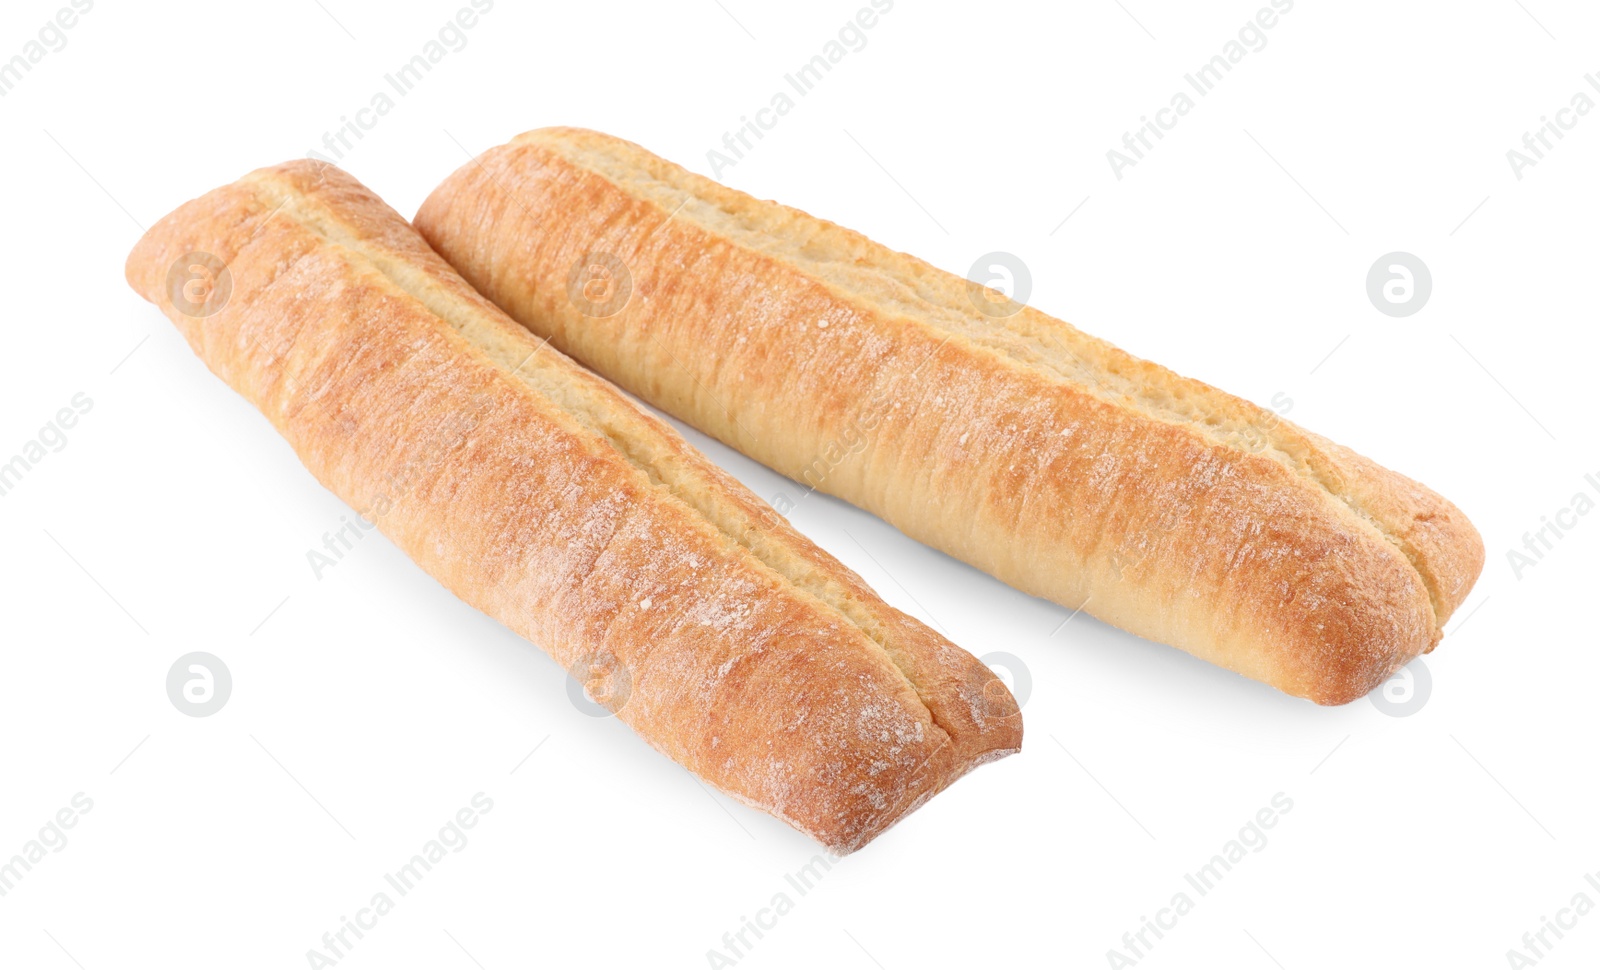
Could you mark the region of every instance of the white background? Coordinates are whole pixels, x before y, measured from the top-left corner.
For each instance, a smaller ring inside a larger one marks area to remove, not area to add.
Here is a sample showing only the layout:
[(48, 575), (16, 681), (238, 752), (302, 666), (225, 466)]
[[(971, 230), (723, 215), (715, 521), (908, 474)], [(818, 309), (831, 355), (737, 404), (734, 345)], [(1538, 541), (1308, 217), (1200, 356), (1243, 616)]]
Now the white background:
[[(318, 581), (304, 555), (351, 512), (314, 482), (267, 423), (201, 366), (170, 324), (123, 284), (122, 262), (141, 230), (183, 201), (259, 166), (306, 154), (435, 35), (464, 2), (99, 3), (2, 99), (7, 327), (0, 367), (0, 462), (19, 451), (79, 391), (91, 412), (1, 501), (0, 858), (19, 851), (80, 791), (94, 806), (0, 901), (0, 966), (296, 967), (478, 791), (494, 801), (469, 839), (358, 943), (339, 967), (697, 966), (782, 890), (794, 903), (738, 967), (1098, 966), (1280, 791), (1294, 808), (1138, 965), (1152, 967), (1506, 967), (1522, 936), (1568, 905), (1600, 865), (1595, 803), (1597, 514), (1585, 519), (1519, 580), (1506, 555), (1600, 476), (1593, 393), (1599, 111), (1585, 118), (1519, 181), (1505, 154), (1600, 72), (1600, 12), (1574, 0), (1486, 0), (1467, 4), (1301, 1), (1145, 159), (1117, 180), (1105, 156), (1265, 4), (1142, 0), (964, 5), (902, 1), (722, 181), (829, 217), (963, 275), (981, 253), (1015, 252), (1033, 272), (1032, 303), (1140, 354), (1262, 403), (1284, 394), (1291, 418), (1437, 488), (1472, 516), (1489, 550), (1484, 575), (1426, 666), (1433, 686), (1420, 712), (1392, 718), (1368, 700), (1324, 710), (1190, 658), (1016, 592), (829, 498), (809, 497), (791, 518), (897, 604), (976, 653), (1015, 653), (1031, 678), (1024, 753), (975, 772), (799, 896), (783, 880), (818, 850), (782, 824), (711, 793), (616, 722), (588, 717), (567, 701), (566, 675), (541, 652), (456, 600), (375, 533)], [(499, 3), (341, 162), (408, 217), (439, 180), (476, 153), (532, 127), (569, 123), (613, 132), (705, 173), (707, 155), (866, 3)], [(169, 665), (195, 649), (216, 653), (233, 672), (233, 696), (213, 717), (185, 717), (164, 691)], [(1410, 318), (1380, 315), (1364, 292), (1368, 267), (1398, 249), (1432, 268), (1432, 299)], [(0, 59), (18, 53), (65, 1), (13, 0), (0, 12)], [(1600, 956), (1600, 911), (1578, 919), (1539, 967), (1591, 967)], [(690, 431), (688, 435), (764, 497), (800, 494), (794, 485)]]

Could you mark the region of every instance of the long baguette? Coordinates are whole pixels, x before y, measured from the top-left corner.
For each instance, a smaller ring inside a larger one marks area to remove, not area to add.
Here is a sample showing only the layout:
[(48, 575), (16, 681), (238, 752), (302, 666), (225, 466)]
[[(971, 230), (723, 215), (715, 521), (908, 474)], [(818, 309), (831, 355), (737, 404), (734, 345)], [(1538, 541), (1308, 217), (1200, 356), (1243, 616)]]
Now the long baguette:
[(780, 818), (838, 852), (855, 850), (971, 768), (1020, 749), (1021, 721), (1014, 699), (985, 666), (914, 620), (887, 606), (853, 573), (814, 545), (659, 420), (519, 326), (471, 289), (394, 211), (343, 171), (317, 163), (295, 162), (259, 171), (179, 208), (144, 236), (127, 261), (128, 282), (169, 316), (209, 368), (263, 412), (320, 482), (359, 511), (448, 589), (546, 650), (650, 744), (733, 797)]
[[(464, 165), (430, 196), (415, 219), (420, 232), (470, 281), (520, 322), (619, 385), (781, 472), (878, 514), (911, 535), (1018, 587), (1319, 703), (1340, 704), (1364, 695), (1416, 655), (1431, 650), (1483, 567), (1482, 540), (1460, 510), (1423, 486), (1245, 401), (1142, 360), (1029, 307), (986, 307), (996, 294), (826, 221), (731, 190), (613, 137), (574, 128), (533, 131)], [(612, 278), (631, 293), (597, 306), (583, 288)]]

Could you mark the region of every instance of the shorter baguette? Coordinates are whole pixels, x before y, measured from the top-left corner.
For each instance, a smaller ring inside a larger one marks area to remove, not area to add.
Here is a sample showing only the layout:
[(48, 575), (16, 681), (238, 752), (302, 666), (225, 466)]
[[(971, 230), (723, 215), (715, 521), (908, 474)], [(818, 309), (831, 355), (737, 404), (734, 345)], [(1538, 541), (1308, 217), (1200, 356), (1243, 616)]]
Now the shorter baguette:
[[(1483, 543), (1464, 513), (1435, 492), (1257, 406), (1133, 356), (1062, 322), (827, 221), (719, 185), (618, 138), (578, 128), (531, 131), (467, 163), (437, 188), (415, 217), (419, 230), (470, 282), (525, 326), (628, 391), (788, 476), (865, 508), (916, 538), (1020, 588), (1322, 704), (1342, 704), (1364, 695), (1417, 655), (1432, 649), (1483, 567)], [(632, 297), (596, 308), (573, 283), (608, 272), (626, 282)]]
[(455, 594), (544, 648), (645, 740), (717, 788), (796, 827), (838, 853), (857, 849), (971, 768), (1020, 749), (1021, 715), (1005, 686), (977, 660), (879, 599), (855, 574), (809, 541), (660, 421), (511, 321), (453, 272), (398, 215), (354, 179), (329, 165), (296, 162), (261, 170), (181, 207), (148, 232), (128, 258), (131, 286), (168, 315), (209, 368), (264, 413), (315, 476)]

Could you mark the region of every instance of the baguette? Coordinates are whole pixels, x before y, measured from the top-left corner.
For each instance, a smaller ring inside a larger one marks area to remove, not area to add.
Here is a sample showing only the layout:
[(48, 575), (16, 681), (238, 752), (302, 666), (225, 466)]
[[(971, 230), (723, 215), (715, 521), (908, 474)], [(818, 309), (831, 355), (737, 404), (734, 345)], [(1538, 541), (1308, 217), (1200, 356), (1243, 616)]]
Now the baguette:
[(1020, 749), (1021, 723), (1015, 700), (988, 668), (916, 621), (884, 604), (855, 574), (806, 539), (664, 423), (514, 323), (469, 287), (392, 209), (347, 174), (320, 163), (294, 162), (258, 171), (179, 208), (147, 233), (127, 260), (128, 282), (172, 319), (207, 366), (266, 415), (314, 475), (456, 595), (545, 649), (646, 741), (726, 794), (783, 820), (840, 854), (858, 848), (974, 766)]
[[(1427, 488), (1239, 398), (1134, 357), (1030, 307), (995, 304), (999, 295), (821, 219), (723, 187), (618, 138), (556, 127), (525, 134), (465, 165), (431, 194), (414, 221), (424, 237), (474, 285), (532, 331), (643, 399), (798, 481), (870, 510), (906, 532), (1019, 588), (1321, 704), (1349, 703), (1434, 644), (1482, 569), (1482, 540), (1460, 510)], [(595, 307), (571, 286), (610, 273), (632, 291), (624, 306)]]

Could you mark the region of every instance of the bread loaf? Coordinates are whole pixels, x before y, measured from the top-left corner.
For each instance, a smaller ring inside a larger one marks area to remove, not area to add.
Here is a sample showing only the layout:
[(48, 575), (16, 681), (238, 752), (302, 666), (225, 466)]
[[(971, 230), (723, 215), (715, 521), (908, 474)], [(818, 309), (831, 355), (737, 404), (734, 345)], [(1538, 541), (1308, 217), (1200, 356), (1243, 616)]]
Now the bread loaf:
[[(1361, 696), (1434, 644), (1482, 569), (1482, 541), (1460, 510), (1430, 490), (1250, 403), (1122, 352), (1074, 327), (821, 219), (723, 187), (619, 139), (581, 129), (532, 131), (464, 165), (432, 194), (415, 219), (421, 234), (476, 287), (531, 330), (624, 388), (792, 478), (872, 511), (908, 533), (1017, 587), (1319, 703), (1340, 704)], [(583, 288), (612, 278), (628, 295), (597, 306)]]
[(131, 286), (168, 315), (208, 367), (267, 416), (311, 472), (456, 595), (541, 646), (646, 741), (718, 789), (787, 822), (838, 852), (855, 850), (974, 766), (1019, 750), (1021, 717), (1007, 689), (977, 660), (880, 600), (861, 580), (693, 449), (671, 428), (516, 324), (470, 288), (396, 213), (350, 176), (329, 165), (296, 162), (261, 170), (181, 207), (148, 232), (127, 260)]

